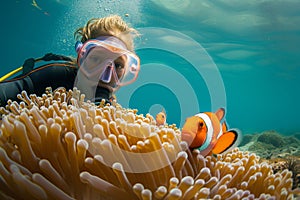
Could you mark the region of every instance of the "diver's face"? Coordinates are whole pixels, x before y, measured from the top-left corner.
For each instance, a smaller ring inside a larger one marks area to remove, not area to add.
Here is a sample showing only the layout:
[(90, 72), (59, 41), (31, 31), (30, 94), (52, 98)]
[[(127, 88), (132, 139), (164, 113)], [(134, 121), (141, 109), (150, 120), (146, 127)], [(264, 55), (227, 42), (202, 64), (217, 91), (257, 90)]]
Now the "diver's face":
[(119, 80), (123, 77), (125, 72), (126, 56), (118, 53), (114, 53), (102, 47), (97, 47), (92, 49), (91, 49), (84, 61), (84, 70), (91, 81), (92, 80), (98, 81), (98, 86), (106, 88), (112, 93), (116, 88)]
[(137, 55), (127, 50), (126, 45), (122, 41), (115, 37), (102, 36), (95, 39), (88, 40), (84, 43), (76, 43), (76, 50), (78, 54), (77, 60), (79, 68), (75, 85), (76, 87), (80, 88), (87, 97), (93, 96), (93, 95), (99, 86), (107, 89), (111, 92), (115, 92), (120, 87), (125, 85), (130, 84), (135, 81), (138, 75), (140, 67), (140, 61)]

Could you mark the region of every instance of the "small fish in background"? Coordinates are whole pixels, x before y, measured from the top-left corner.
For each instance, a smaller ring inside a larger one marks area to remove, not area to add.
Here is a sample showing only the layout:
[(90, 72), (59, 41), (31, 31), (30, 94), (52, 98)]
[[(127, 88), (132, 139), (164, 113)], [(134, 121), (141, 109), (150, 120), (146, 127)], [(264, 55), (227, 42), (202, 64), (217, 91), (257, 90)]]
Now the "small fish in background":
[(42, 10), (42, 9), (37, 3), (35, 0), (33, 0), (31, 4), (33, 6), (40, 10)]
[(43, 12), (43, 14), (48, 15), (46, 16), (50, 16), (50, 14), (46, 11), (45, 11), (37, 4), (36, 0), (32, 0), (32, 1), (31, 5), (38, 9), (39, 10)]
[(242, 136), (239, 130), (235, 129), (227, 130), (228, 126), (225, 120), (225, 109), (220, 107), (215, 113), (211, 112), (206, 112), (197, 114), (194, 116), (187, 118), (185, 123), (182, 129), (182, 140), (187, 142), (191, 149), (198, 149), (203, 156), (214, 154), (219, 154), (227, 152), (235, 147), (240, 143)]
[(166, 113), (164, 109), (162, 109), (162, 111), (157, 114), (156, 117), (156, 125), (159, 126), (167, 124), (166, 123)]

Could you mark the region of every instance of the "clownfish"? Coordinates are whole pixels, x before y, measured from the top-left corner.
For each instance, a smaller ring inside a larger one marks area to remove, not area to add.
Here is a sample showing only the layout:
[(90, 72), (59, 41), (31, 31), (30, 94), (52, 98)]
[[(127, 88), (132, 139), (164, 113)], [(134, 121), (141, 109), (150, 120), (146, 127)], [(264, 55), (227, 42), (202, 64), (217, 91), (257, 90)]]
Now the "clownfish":
[(241, 139), (241, 134), (239, 130), (235, 129), (228, 130), (227, 131), (228, 127), (224, 119), (225, 115), (225, 109), (220, 107), (215, 113), (211, 112), (206, 112), (197, 114), (194, 116), (187, 118), (185, 123), (182, 129), (182, 134), (181, 136), (183, 141), (186, 141), (191, 149), (198, 149), (203, 156), (214, 154), (220, 154), (228, 151), (234, 148), (240, 143)]
[(164, 109), (156, 115), (156, 125), (158, 126), (167, 124), (166, 123), (166, 113)]

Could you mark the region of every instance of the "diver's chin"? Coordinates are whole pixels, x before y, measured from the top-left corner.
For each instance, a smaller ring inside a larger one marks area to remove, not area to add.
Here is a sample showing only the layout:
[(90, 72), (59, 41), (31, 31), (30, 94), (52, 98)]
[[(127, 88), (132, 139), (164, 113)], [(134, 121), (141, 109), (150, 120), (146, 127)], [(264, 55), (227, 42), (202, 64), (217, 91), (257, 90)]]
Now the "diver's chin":
[(112, 93), (115, 91), (115, 88), (107, 84), (99, 82), (98, 85), (98, 87), (100, 87), (108, 89), (109, 92)]

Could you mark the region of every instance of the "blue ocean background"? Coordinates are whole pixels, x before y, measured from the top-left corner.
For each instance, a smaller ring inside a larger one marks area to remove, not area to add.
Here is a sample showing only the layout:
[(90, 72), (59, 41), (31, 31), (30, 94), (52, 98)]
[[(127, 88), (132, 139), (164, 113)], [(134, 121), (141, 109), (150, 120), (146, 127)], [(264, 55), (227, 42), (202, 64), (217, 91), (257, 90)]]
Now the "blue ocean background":
[[(1, 16), (1, 38), (2, 45), (0, 74), (3, 75), (22, 65), (25, 59), (32, 57), (40, 57), (49, 52), (76, 57), (74, 49), (75, 40), (73, 34), (77, 28), (84, 25), (88, 19), (95, 17), (102, 17), (112, 14), (118, 14), (134, 27), (143, 30), (149, 27), (153, 30), (164, 30), (168, 33), (177, 34), (201, 46), (206, 51), (198, 57), (193, 48), (188, 49), (181, 49), (187, 40), (180, 40), (171, 45), (179, 45), (175, 52), (171, 52), (162, 47), (158, 48), (137, 48), (136, 52), (141, 58), (141, 73), (137, 82), (120, 90), (119, 103), (125, 107), (136, 108), (143, 114), (150, 112), (153, 116), (163, 108), (167, 111), (167, 122), (181, 127), (185, 118), (200, 111), (214, 111), (219, 107), (226, 107), (227, 112), (226, 119), (230, 127), (237, 127), (244, 133), (254, 133), (269, 130), (275, 130), (286, 135), (300, 132), (300, 88), (300, 63), (299, 59), (300, 49), (300, 0), (267, 0), (263, 1), (253, 0), (249, 1), (227, 0), (204, 1), (190, 0), (87, 0), (83, 1), (77, 0), (41, 0), (29, 1), (24, 0), (14, 1), (7, 0), (2, 3)], [(210, 80), (216, 79), (216, 86), (212, 84), (208, 85), (204, 76), (195, 69), (205, 72), (211, 71), (201, 65), (203, 56), (212, 60), (214, 64)], [(137, 47), (144, 41), (152, 41), (157, 35), (141, 35)], [(200, 62), (198, 67), (183, 55), (190, 52), (195, 54), (192, 59)], [(190, 85), (189, 90), (184, 90), (182, 79)], [(154, 66), (152, 71), (143, 74), (143, 69), (149, 69), (150, 64)], [(146, 79), (155, 81), (142, 82)], [(154, 78), (161, 77), (161, 81)], [(169, 45), (163, 43), (159, 45)]]

